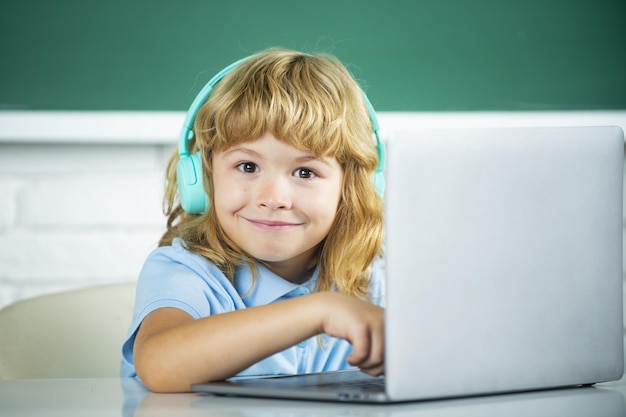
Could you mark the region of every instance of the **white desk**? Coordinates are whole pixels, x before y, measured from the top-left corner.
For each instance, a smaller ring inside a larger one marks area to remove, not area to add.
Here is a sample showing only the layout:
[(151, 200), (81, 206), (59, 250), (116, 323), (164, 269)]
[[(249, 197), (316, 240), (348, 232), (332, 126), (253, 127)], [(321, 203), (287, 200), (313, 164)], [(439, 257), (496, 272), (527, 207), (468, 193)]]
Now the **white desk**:
[(357, 405), (353, 404), (214, 397), (191, 394), (153, 394), (131, 379), (105, 378), (101, 379), (60, 379), (0, 381), (0, 416), (23, 417), (30, 416), (35, 417), (78, 416), (82, 417), (133, 416), (168, 416), (176, 417), (199, 416), (249, 416), (260, 417), (351, 416), (401, 417), (416, 416), (425, 417), (474, 416), (481, 417), (498, 416), (603, 417), (626, 416), (626, 382), (600, 384), (595, 387), (575, 388), (537, 392), (391, 405)]

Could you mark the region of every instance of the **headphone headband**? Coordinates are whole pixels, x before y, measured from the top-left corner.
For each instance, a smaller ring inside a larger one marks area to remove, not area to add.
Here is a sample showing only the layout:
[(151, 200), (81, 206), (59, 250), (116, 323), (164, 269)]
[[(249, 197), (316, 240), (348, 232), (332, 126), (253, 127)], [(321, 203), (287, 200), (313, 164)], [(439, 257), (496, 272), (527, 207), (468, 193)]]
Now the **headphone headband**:
[(189, 155), (189, 150), (188, 143), (194, 138), (193, 127), (198, 112), (202, 106), (208, 99), (215, 85), (226, 75), (233, 69), (238, 66), (243, 62), (249, 59), (251, 57), (246, 57), (235, 62), (223, 69), (210, 79), (208, 83), (203, 87), (193, 101), (188, 110), (179, 135), (179, 155)]

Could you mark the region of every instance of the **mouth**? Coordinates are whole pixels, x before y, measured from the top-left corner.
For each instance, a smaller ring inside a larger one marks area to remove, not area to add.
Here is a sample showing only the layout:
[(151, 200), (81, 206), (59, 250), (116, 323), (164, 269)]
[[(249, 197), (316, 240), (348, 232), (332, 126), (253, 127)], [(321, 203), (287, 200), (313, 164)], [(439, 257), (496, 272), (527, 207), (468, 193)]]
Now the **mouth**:
[(246, 219), (245, 220), (255, 227), (264, 231), (278, 232), (283, 231), (290, 230), (297, 227), (303, 223), (299, 223), (276, 221), (272, 220), (252, 219)]

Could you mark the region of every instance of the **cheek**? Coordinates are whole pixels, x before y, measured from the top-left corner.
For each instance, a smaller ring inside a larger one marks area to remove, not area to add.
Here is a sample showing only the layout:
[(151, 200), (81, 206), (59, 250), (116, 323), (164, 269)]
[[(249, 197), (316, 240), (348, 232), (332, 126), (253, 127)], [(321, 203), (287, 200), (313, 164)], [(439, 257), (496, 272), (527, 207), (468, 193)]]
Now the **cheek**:
[(237, 213), (240, 211), (241, 205), (234, 199), (232, 194), (227, 193), (221, 198), (216, 197), (214, 203), (216, 218), (223, 231), (228, 237), (234, 241), (237, 221)]
[(215, 174), (212, 179), (213, 192), (213, 196), (216, 204), (222, 205), (227, 204), (225, 205), (231, 204), (235, 200), (246, 194), (246, 190), (242, 190), (241, 184), (239, 184), (227, 175), (216, 173)]
[(232, 213), (237, 211), (245, 205), (248, 199), (245, 190), (231, 189), (215, 189), (214, 194), (214, 203), (218, 215)]
[(327, 194), (327, 198), (319, 198), (315, 200), (315, 203), (309, 206), (311, 210), (321, 222), (326, 223), (330, 227), (334, 221), (337, 214), (340, 199), (340, 195), (339, 191), (333, 190)]
[(213, 196), (213, 203), (218, 221), (223, 227), (227, 227), (228, 222), (247, 204), (246, 191), (238, 188), (230, 186), (226, 183), (219, 183), (214, 185)]

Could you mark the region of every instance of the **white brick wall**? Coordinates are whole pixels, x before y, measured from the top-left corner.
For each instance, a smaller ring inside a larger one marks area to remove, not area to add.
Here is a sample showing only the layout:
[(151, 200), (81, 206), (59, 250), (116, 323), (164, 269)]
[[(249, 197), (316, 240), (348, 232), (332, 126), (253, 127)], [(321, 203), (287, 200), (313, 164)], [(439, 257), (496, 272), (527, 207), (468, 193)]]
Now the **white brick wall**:
[(97, 284), (135, 280), (144, 258), (155, 245), (164, 229), (165, 219), (160, 210), (161, 206), (164, 167), (173, 145), (149, 144), (134, 145), (116, 144), (80, 144), (0, 143), (0, 307), (22, 298), (68, 289)]

